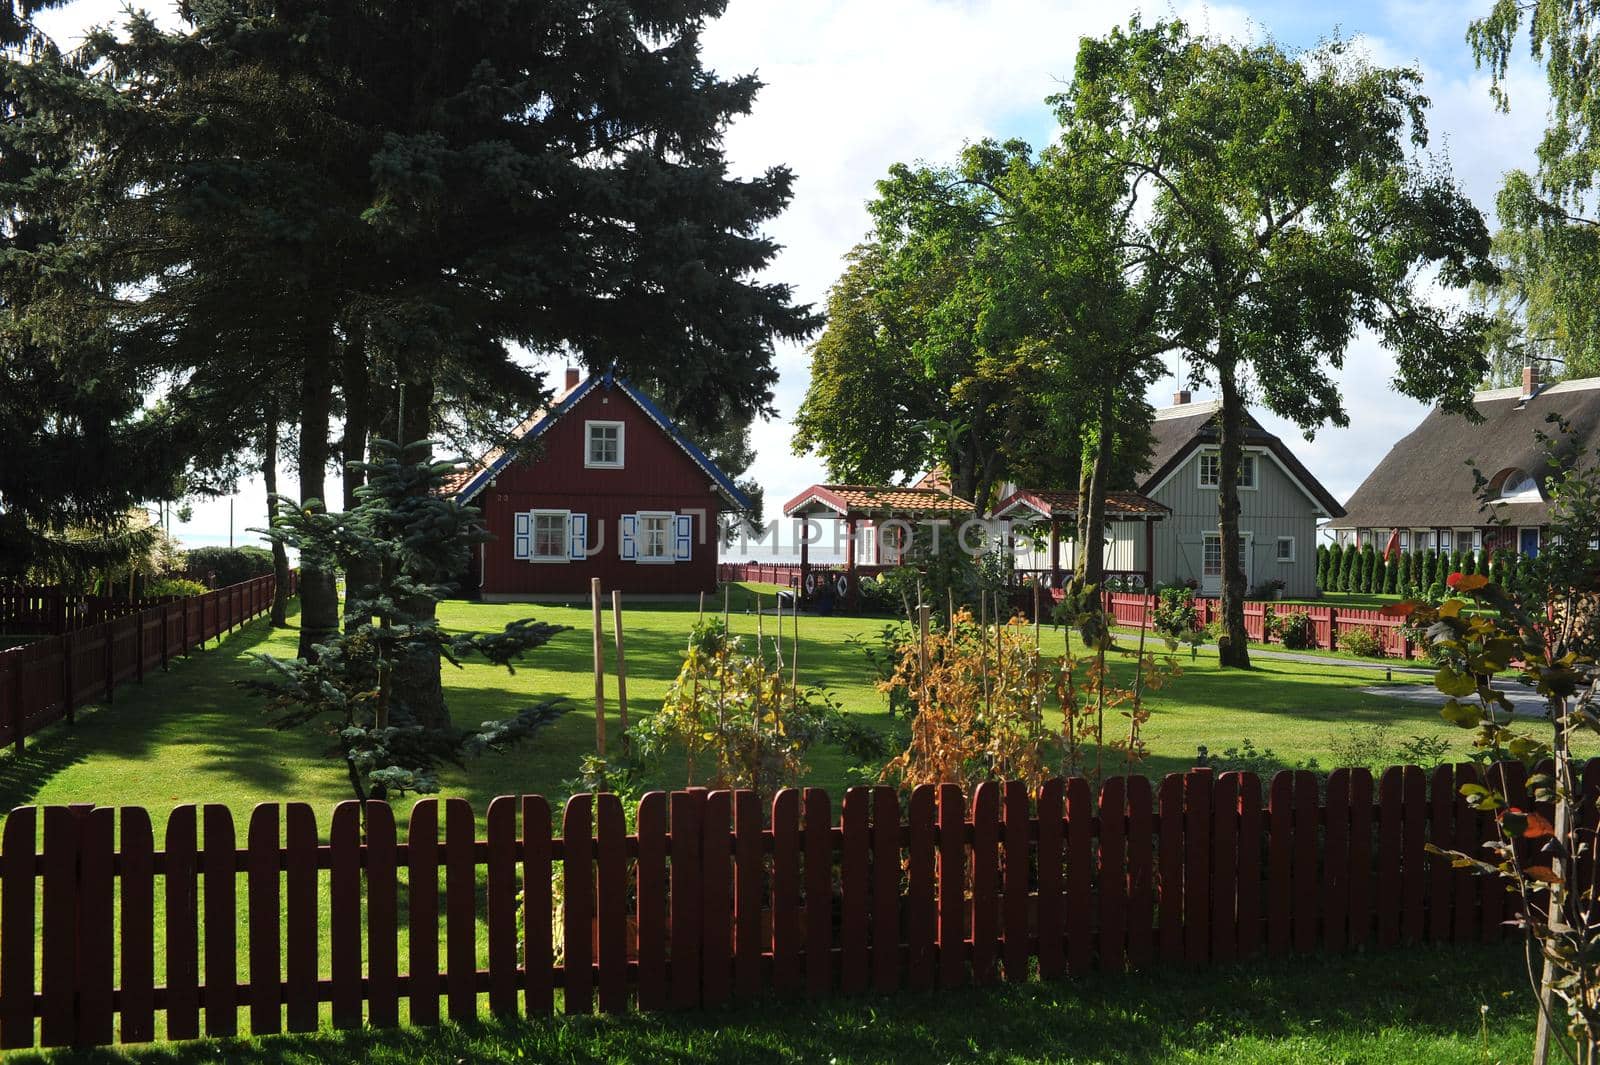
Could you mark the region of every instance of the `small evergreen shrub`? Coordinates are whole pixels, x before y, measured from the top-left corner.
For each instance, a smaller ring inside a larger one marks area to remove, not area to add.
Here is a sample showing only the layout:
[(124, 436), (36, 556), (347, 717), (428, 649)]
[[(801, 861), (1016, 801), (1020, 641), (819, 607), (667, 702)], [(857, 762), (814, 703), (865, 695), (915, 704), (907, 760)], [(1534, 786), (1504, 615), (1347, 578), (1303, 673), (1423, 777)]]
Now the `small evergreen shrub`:
[(1365, 627), (1342, 630), (1338, 637), (1339, 650), (1361, 657), (1380, 658), (1385, 657), (1385, 650), (1383, 640), (1374, 629)]

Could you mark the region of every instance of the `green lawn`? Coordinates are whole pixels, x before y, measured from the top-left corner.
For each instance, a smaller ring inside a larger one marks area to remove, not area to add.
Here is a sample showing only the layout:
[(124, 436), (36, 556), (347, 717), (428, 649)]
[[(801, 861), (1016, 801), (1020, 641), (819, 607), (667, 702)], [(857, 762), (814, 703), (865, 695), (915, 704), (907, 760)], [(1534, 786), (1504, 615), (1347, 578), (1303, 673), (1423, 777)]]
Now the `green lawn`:
[[(256, 802), (300, 798), (323, 810), (349, 795), (341, 766), (326, 757), (326, 738), (304, 732), (280, 733), (266, 726), (258, 701), (236, 685), (258, 668), (251, 653), (293, 654), (296, 630), (273, 631), (260, 620), (143, 685), (124, 688), (114, 707), (81, 714), (75, 729), (59, 727), (35, 738), (24, 757), (0, 756), (0, 810), (25, 802), (143, 804), (160, 811), (180, 802), (222, 802), (241, 820)], [(1194, 662), (1183, 652), (1181, 677), (1149, 700), (1155, 713), (1146, 732), (1153, 753), (1144, 770), (1158, 775), (1192, 766), (1198, 744), (1217, 752), (1248, 739), (1277, 753), (1268, 768), (1314, 757), (1327, 768), (1341, 739), (1366, 725), (1388, 725), (1392, 745), (1416, 735), (1449, 739), (1464, 753), (1466, 734), (1442, 722), (1431, 705), (1362, 694), (1360, 687), (1382, 682), (1382, 674), (1343, 666), (1260, 660), (1251, 671), (1221, 671), (1207, 651)], [(511, 674), (480, 663), (446, 671), (447, 695), (457, 720), (472, 724), (512, 713), (532, 701), (560, 697), (571, 700), (573, 711), (522, 748), (486, 757), (465, 774), (454, 770), (444, 778), (448, 793), (468, 796), (480, 813), (495, 794), (538, 791), (558, 798), (594, 742), (590, 618), (586, 607), (449, 602), (440, 611), (447, 626), (493, 628), (527, 615), (572, 626)], [(886, 623), (880, 619), (800, 617), (801, 683), (828, 686), (847, 709), (881, 728), (898, 732), (859, 649), (847, 643), (852, 634), (869, 635)], [(676, 670), (695, 607), (655, 605), (625, 611), (630, 710), (635, 716), (658, 706)], [(839, 790), (852, 779), (841, 754), (824, 749), (814, 755), (809, 782)], [(745, 610), (752, 593), (740, 588), (733, 599), (733, 631), (754, 634), (757, 618)], [(683, 784), (682, 766), (667, 763), (653, 785)], [(1045, 648), (1059, 653), (1064, 635), (1046, 628)], [(607, 683), (609, 713), (616, 714), (613, 677)], [(1425, 683), (1425, 679), (1395, 675), (1396, 683)]]
[(1325, 592), (1317, 599), (1302, 599), (1286, 598), (1278, 601), (1286, 605), (1318, 606), (1351, 609), (1378, 610), (1388, 605), (1401, 601), (1405, 597), (1398, 595), (1359, 593)]
[(54, 1054), (15, 1054), (15, 1062), (91, 1063), (132, 1061), (146, 1065), (187, 1065), (217, 1061), (285, 1065), (357, 1060), (382, 1065), (433, 1063), (673, 1063), (707, 1065), (762, 1062), (798, 1063), (1150, 1063), (1154, 1065), (1283, 1065), (1334, 1062), (1350, 1065), (1480, 1065), (1528, 1060), (1534, 1017), (1517, 953), (1509, 948), (1462, 947), (1295, 959), (1191, 972), (1114, 976), (969, 990), (802, 1002), (771, 1000), (737, 1008), (683, 1014), (500, 1022), (402, 1031), (341, 1033)]

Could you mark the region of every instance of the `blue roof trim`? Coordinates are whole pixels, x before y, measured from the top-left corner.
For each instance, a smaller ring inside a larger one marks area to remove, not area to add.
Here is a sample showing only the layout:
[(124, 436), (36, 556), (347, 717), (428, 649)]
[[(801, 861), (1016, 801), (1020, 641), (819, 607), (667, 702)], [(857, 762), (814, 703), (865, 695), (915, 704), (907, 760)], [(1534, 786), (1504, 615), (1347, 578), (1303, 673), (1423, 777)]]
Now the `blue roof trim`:
[[(684, 436), (666, 414), (640, 391), (623, 379), (608, 372), (602, 376), (590, 376), (554, 408), (547, 413), (515, 442), (535, 440), (597, 386), (619, 387), (712, 479), (716, 486), (738, 510), (748, 511), (754, 508), (752, 502), (708, 456)], [(458, 502), (467, 503), (483, 490), (518, 454), (517, 449), (508, 446), (500, 457), (469, 480), (455, 497)]]
[(614, 378), (609, 372), (605, 377), (608, 384), (614, 382), (638, 404), (652, 420), (674, 439), (685, 451), (722, 490), (733, 504), (741, 511), (749, 511), (753, 509), (752, 501), (702, 451), (685, 437), (671, 420), (647, 397), (624, 379)]
[[(547, 413), (525, 433), (513, 442), (521, 442), (536, 439), (586, 395), (600, 382), (598, 378), (590, 377), (577, 387), (559, 404)], [(507, 446), (500, 457), (469, 480), (455, 496), (457, 503), (467, 503), (483, 490), (517, 455), (517, 449)]]

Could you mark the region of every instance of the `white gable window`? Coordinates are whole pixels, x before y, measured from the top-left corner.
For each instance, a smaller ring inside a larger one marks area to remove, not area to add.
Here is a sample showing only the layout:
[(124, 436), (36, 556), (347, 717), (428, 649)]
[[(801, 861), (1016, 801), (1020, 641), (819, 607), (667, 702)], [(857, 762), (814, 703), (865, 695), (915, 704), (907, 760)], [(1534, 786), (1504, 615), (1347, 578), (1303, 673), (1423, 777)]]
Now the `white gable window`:
[(1280, 563), (1293, 563), (1296, 558), (1296, 542), (1294, 537), (1277, 537), (1276, 542), (1276, 561)]
[(585, 421), (586, 450), (585, 455), (585, 466), (591, 468), (622, 468), (624, 464), (624, 448), (625, 426), (623, 422), (609, 421)]
[(694, 515), (665, 512), (641, 512), (636, 514), (623, 515), (620, 522), (620, 556), (623, 560), (655, 564), (666, 564), (689, 561), (692, 553)]
[[(1218, 488), (1220, 484), (1221, 461), (1219, 451), (1202, 451), (1199, 456), (1199, 488)], [(1256, 485), (1256, 458), (1254, 454), (1247, 453), (1242, 456), (1241, 461), (1238, 485), (1241, 489), (1253, 489)]]
[(586, 515), (573, 515), (567, 510), (535, 510), (515, 515), (514, 558), (537, 562), (565, 562), (570, 559), (572, 546), (584, 543), (582, 537), (573, 537), (574, 523), (582, 530), (586, 527)]

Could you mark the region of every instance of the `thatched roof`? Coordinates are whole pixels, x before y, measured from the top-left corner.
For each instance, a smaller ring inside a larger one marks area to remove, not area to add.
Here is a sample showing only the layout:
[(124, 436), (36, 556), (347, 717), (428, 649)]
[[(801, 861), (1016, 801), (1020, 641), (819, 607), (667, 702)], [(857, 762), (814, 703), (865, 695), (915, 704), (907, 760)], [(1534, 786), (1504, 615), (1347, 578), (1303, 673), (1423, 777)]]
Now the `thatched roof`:
[[(1150, 471), (1139, 484), (1139, 490), (1146, 494), (1153, 492), (1173, 470), (1182, 465), (1196, 449), (1217, 446), (1218, 433), (1217, 417), (1221, 408), (1220, 401), (1197, 404), (1187, 403), (1157, 410), (1151, 429), (1154, 440)], [(1246, 412), (1244, 446), (1266, 448), (1300, 484), (1306, 495), (1328, 515), (1336, 517), (1344, 513), (1337, 501), (1276, 435), (1268, 431)]]
[(1470, 458), (1492, 483), (1511, 480), (1514, 472), (1526, 473), (1540, 483), (1549, 473), (1548, 459), (1536, 434), (1558, 435), (1546, 418), (1553, 413), (1567, 420), (1573, 432), (1565, 444), (1591, 450), (1600, 445), (1600, 377), (1549, 385), (1525, 400), (1522, 387), (1479, 392), (1473, 402), (1483, 421), (1475, 423), (1465, 417), (1434, 409), (1415, 430), (1400, 440), (1349, 499), (1344, 517), (1331, 523), (1334, 528), (1424, 528), (1486, 525), (1492, 520), (1523, 526), (1543, 525), (1548, 519), (1548, 503), (1541, 501), (1503, 503), (1486, 512), (1476, 493)]

